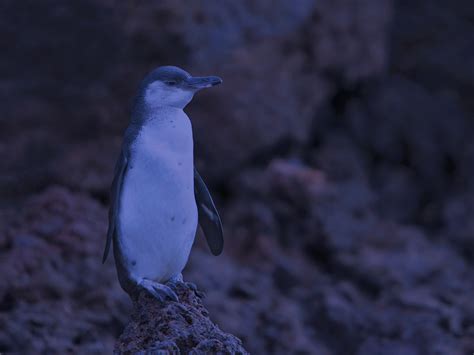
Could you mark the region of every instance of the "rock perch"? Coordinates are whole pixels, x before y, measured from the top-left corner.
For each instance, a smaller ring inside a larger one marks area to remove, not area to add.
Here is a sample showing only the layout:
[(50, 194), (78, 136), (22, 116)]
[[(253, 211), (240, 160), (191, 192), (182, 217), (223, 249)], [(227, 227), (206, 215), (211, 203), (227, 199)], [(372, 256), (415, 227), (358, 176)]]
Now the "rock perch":
[(210, 354), (249, 354), (243, 347), (241, 340), (234, 336), (224, 332), (210, 320), (209, 315), (201, 300), (203, 296), (199, 291), (195, 291), (184, 283), (177, 283), (175, 291), (180, 299), (179, 303), (171, 301), (161, 303), (144, 290), (139, 293), (137, 298), (134, 302), (131, 318), (115, 345), (114, 354)]

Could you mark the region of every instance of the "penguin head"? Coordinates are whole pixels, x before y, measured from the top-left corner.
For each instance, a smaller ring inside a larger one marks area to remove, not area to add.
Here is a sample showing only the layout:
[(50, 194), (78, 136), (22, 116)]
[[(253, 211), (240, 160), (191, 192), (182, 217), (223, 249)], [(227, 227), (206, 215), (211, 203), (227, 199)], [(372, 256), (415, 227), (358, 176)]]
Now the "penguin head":
[(154, 70), (146, 76), (141, 85), (141, 96), (146, 106), (150, 108), (163, 107), (171, 107), (183, 109), (192, 99), (195, 93), (199, 90), (221, 84), (223, 80), (216, 76), (194, 77), (185, 71), (175, 66), (162, 66)]

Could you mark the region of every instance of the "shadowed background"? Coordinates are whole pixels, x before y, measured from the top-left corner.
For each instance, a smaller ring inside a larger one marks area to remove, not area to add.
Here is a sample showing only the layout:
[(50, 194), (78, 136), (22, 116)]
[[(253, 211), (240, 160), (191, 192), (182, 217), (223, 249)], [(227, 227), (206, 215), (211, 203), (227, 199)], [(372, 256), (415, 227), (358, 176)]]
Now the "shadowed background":
[(117, 284), (113, 262), (100, 263), (105, 237), (109, 187), (133, 95), (142, 77), (157, 65), (178, 65), (195, 75), (218, 75), (225, 80), (222, 86), (198, 94), (187, 109), (194, 128), (196, 164), (213, 193), (224, 224), (226, 242), (224, 255), (214, 258), (199, 235), (184, 275), (208, 294), (204, 301), (213, 319), (222, 329), (240, 337), (250, 353), (379, 354), (465, 354), (474, 351), (474, 221), (474, 134), (474, 8), (470, 0), (423, 0), (171, 1), (20, 1), (4, 0), (0, 5), (0, 157), (0, 271), (0, 352), (41, 353), (109, 353), (129, 314), (130, 303)]

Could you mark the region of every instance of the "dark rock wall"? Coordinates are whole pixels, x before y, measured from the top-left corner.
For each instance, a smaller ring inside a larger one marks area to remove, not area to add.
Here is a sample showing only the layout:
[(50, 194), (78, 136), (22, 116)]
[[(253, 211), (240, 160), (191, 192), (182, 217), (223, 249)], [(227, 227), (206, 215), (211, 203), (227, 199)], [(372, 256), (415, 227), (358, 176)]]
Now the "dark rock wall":
[(132, 310), (126, 296), (118, 287), (112, 261), (101, 267), (100, 258), (105, 237), (108, 190), (132, 96), (142, 76), (157, 65), (176, 64), (195, 74), (215, 74), (224, 78), (224, 85), (197, 96), (187, 110), (193, 121), (197, 165), (213, 191), (224, 222), (226, 238), (225, 254), (213, 258), (199, 235), (184, 277), (208, 294), (203, 300), (212, 320), (224, 331), (236, 335), (250, 353), (385, 354), (465, 354), (474, 351), (474, 226), (473, 144), (474, 46), (474, 7), (469, 0), (418, 0), (178, 1), (4, 1), (0, 5), (0, 99), (2, 110), (0, 121), (0, 192), (1, 198), (0, 253), (0, 352), (41, 353), (110, 353)]

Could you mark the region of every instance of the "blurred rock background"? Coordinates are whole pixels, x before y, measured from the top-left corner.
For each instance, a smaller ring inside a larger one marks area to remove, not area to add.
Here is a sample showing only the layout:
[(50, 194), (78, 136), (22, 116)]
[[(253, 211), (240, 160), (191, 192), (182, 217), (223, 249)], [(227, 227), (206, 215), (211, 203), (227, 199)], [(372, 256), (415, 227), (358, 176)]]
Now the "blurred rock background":
[(474, 351), (474, 178), (474, 102), (474, 7), (470, 0), (377, 0), (215, 1), (87, 0), (68, 2), (53, 0), (2, 1), (0, 5), (0, 103), (0, 196), (0, 352), (37, 353), (109, 353), (129, 314), (130, 303), (117, 284), (112, 260), (99, 264), (105, 237), (108, 190), (133, 94), (143, 76), (157, 65), (176, 64), (197, 75), (215, 74), (224, 78), (223, 86), (198, 95), (187, 111), (193, 119), (197, 164), (212, 191), (223, 218), (226, 237), (225, 254), (213, 258), (199, 235), (184, 277), (208, 293), (204, 303), (220, 328), (241, 338), (246, 349), (255, 354), (467, 354)]

